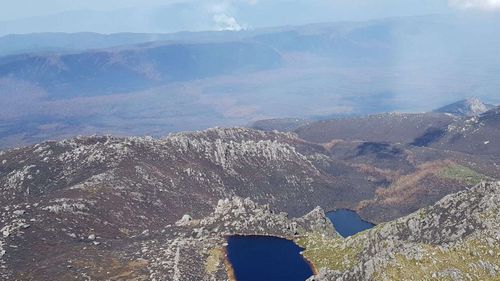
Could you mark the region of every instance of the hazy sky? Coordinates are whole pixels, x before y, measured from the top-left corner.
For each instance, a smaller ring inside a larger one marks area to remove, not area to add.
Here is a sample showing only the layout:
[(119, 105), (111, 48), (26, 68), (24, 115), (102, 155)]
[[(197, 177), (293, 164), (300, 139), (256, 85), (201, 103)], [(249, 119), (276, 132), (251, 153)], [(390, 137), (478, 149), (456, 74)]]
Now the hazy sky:
[(458, 8), (492, 9), (500, 8), (500, 0), (318, 0), (202, 0), (94, 0), (0, 0), (0, 20), (10, 20), (35, 16), (53, 14), (67, 11), (87, 9), (94, 10), (110, 10), (129, 7), (135, 7), (154, 6), (188, 2), (205, 5), (218, 6), (224, 9), (230, 6), (235, 9), (241, 8), (250, 9), (273, 2), (289, 2), (282, 5), (296, 5), (302, 2), (302, 5), (315, 2), (322, 2), (324, 6), (332, 9), (332, 14), (340, 11), (345, 12), (348, 16), (359, 17), (361, 13), (368, 16), (377, 14), (396, 15), (401, 15), (427, 13), (440, 13)]
[[(268, 26), (295, 25), (318, 22), (361, 20), (389, 17), (436, 14), (445, 14), (468, 11), (494, 13), (500, 10), (500, 0), (202, 0), (33, 0), (0, 0), (0, 34), (52, 31), (72, 32), (77, 31), (92, 31), (106, 33), (125, 31), (142, 32), (171, 32), (185, 30), (235, 30)], [(72, 12), (72, 14), (60, 14), (65, 12)]]

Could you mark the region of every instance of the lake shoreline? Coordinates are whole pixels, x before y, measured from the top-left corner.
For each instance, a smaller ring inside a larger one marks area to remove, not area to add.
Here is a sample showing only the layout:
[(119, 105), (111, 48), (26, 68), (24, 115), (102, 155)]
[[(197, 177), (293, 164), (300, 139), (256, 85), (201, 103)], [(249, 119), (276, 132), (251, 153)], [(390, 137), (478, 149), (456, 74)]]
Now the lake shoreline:
[(228, 254), (227, 246), (225, 246), (223, 250), (224, 255), (223, 262), (226, 270), (227, 276), (229, 281), (237, 281), (234, 269), (229, 259)]

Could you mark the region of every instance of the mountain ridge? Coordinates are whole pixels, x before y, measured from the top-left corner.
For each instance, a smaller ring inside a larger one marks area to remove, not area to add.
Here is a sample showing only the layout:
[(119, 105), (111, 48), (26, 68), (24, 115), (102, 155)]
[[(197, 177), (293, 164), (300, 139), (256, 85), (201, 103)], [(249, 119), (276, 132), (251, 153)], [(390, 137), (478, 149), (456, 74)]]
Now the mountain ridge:
[[(402, 218), (376, 227), (340, 242), (334, 243), (335, 239), (318, 237), (314, 235), (299, 240), (299, 244), (306, 247), (305, 256), (312, 260), (314, 264), (323, 266), (320, 275), (309, 280), (402, 280), (443, 278), (460, 279), (466, 276), (475, 280), (495, 280), (500, 274), (500, 266), (498, 257), (500, 253), (499, 242), (500, 220), (498, 207), (500, 191), (500, 181), (491, 183), (482, 183), (470, 189), (446, 196), (434, 205)], [(341, 251), (340, 258), (344, 257), (344, 265), (332, 259), (340, 255), (332, 253), (330, 260), (319, 248), (321, 244), (328, 247), (327, 253), (337, 250)], [(336, 246), (328, 246), (324, 243), (331, 243)], [(348, 248), (342, 250), (342, 246)], [(354, 251), (354, 255), (348, 251)]]
[[(146, 35), (116, 34), (99, 40), (88, 34), (57, 35), (58, 46), (73, 48), (66, 43), (75, 41), (84, 50), (53, 52), (23, 55), (16, 59), (3, 57), (5, 64), (0, 65), (0, 96), (6, 105), (0, 113), (0, 118), (5, 119), (0, 129), (0, 148), (21, 144), (32, 144), (47, 140), (87, 134), (144, 135), (162, 136), (170, 132), (205, 129), (216, 126), (241, 126), (262, 119), (288, 117), (296, 117), (304, 119), (334, 116), (356, 116), (395, 111), (420, 112), (432, 109), (447, 101), (475, 95), (495, 103), (500, 102), (494, 93), (497, 83), (492, 71), (498, 64), (495, 51), (500, 44), (494, 28), (482, 28), (481, 35), (474, 31), (482, 20), (471, 20), (471, 26), (453, 17), (431, 16), (375, 20), (376, 21), (331, 23), (261, 29), (238, 32), (181, 33), (150, 38)], [(7, 45), (30, 46), (34, 42), (42, 42), (43, 37), (52, 38), (50, 34), (15, 36)], [(184, 46), (177, 48), (160, 47), (166, 43)], [(478, 88), (473, 85), (489, 84), (488, 88)], [(126, 45), (112, 47), (115, 41)], [(189, 44), (204, 45), (188, 48)], [(423, 97), (414, 100), (407, 97)]]
[(476, 116), (484, 113), (495, 108), (496, 106), (491, 104), (483, 103), (480, 99), (476, 98), (469, 98), (471, 99), (462, 100), (445, 106), (435, 110), (435, 112), (446, 113), (452, 114), (458, 116)]
[[(225, 280), (227, 272), (223, 266), (224, 235), (237, 234), (273, 235), (290, 238), (323, 232), (328, 238), (336, 235), (321, 209), (314, 209), (319, 205), (327, 210), (353, 208), (364, 200), (375, 198), (377, 187), (419, 171), (415, 163), (425, 163), (441, 158), (436, 152), (421, 147), (418, 151), (396, 146), (382, 146), (372, 143), (345, 142), (328, 147), (302, 140), (292, 133), (266, 132), (241, 128), (216, 128), (204, 131), (174, 134), (162, 139), (130, 137), (93, 136), (44, 143), (0, 152), (0, 204), (0, 217), (3, 224), (0, 239), (0, 275), (3, 279), (66, 280), (85, 275), (97, 279), (108, 279), (125, 274), (146, 280), (153, 278), (179, 280)], [(428, 202), (421, 200), (411, 201), (389, 218), (381, 216), (388, 211), (372, 208), (376, 215), (361, 212), (361, 216), (385, 220), (398, 218), (433, 203), (448, 194), (472, 186), (467, 182), (461, 183), (461, 175), (448, 174), (474, 160), (475, 169), (490, 167), (493, 175), (498, 173), (490, 163), (458, 156), (453, 162), (432, 170), (449, 173), (438, 175), (441, 180), (432, 184), (440, 193)], [(204, 264), (206, 259), (220, 262), (207, 273)], [(427, 195), (419, 186), (414, 194)], [(306, 216), (301, 219), (289, 219), (283, 210), (293, 217)]]

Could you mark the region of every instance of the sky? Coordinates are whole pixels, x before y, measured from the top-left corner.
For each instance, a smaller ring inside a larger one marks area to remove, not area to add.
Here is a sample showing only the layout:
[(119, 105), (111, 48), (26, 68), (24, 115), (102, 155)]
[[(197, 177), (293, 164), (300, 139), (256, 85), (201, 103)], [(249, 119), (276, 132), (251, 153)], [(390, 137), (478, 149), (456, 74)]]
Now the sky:
[[(156, 6), (187, 2), (211, 6), (213, 10), (244, 9), (253, 9), (278, 1), (274, 0), (225, 0), (217, 1), (205, 0), (201, 1), (171, 0), (42, 0), (19, 0), (15, 1), (9, 0), (0, 0), (2, 8), (0, 11), (0, 20), (11, 20), (36, 16), (55, 14), (62, 12), (78, 10), (113, 10), (122, 8), (152, 6)], [(282, 5), (285, 11), (285, 6), (294, 5), (307, 5), (308, 2), (320, 2), (333, 10), (343, 10), (347, 17), (359, 17), (360, 11), (368, 15), (373, 13), (373, 8), (377, 10), (383, 10), (385, 14), (406, 14), (421, 11), (428, 11), (433, 9), (437, 12), (443, 12), (443, 7), (446, 7), (446, 1), (440, 0), (425, 1), (419, 0), (415, 1), (411, 0), (367, 0), (324, 0), (320, 1), (310, 0), (291, 0)], [(364, 7), (372, 7), (371, 11), (362, 11)]]
[[(220, 0), (216, 1), (208, 0), (42, 0), (18, 0), (14, 1), (10, 0), (1, 0), (0, 19), (7, 20), (43, 15), (53, 14), (66, 11), (86, 9), (97, 10), (110, 10), (128, 7), (133, 7), (167, 5), (174, 3), (193, 2), (198, 4), (203, 3), (208, 3), (221, 6), (238, 5), (257, 6), (271, 2), (279, 2), (276, 0)], [(386, 11), (388, 13), (410, 13), (410, 11), (419, 11), (423, 10), (436, 9), (436, 12), (441, 12), (443, 7), (447, 6), (451, 8), (494, 9), (500, 9), (500, 0), (433, 0), (429, 1), (423, 0), (322, 0), (323, 3), (328, 6), (341, 8), (350, 3), (355, 7), (370, 7)], [(307, 3), (316, 1), (312, 0), (290, 0), (285, 2), (296, 3), (300, 2)]]
[[(363, 20), (378, 18), (433, 14), (444, 14), (468, 11), (493, 12), (500, 11), (500, 0), (202, 0), (37, 0), (0, 0), (0, 22), (4, 22), (5, 27), (2, 33), (53, 31), (85, 31), (106, 32), (129, 31), (130, 27), (125, 24), (112, 26), (107, 29), (98, 26), (109, 25), (102, 19), (113, 18), (120, 20), (132, 17), (134, 19), (131, 31), (145, 31), (164, 32), (188, 30), (237, 30), (267, 26), (296, 25), (317, 22)], [(162, 16), (173, 20), (157, 20), (153, 24), (150, 19), (152, 11), (157, 11)], [(56, 15), (66, 12), (74, 12), (71, 16), (42, 18), (48, 15)], [(94, 24), (80, 24), (86, 19), (93, 20)], [(38, 23), (31, 18), (39, 16)], [(164, 12), (159, 8), (171, 7)]]

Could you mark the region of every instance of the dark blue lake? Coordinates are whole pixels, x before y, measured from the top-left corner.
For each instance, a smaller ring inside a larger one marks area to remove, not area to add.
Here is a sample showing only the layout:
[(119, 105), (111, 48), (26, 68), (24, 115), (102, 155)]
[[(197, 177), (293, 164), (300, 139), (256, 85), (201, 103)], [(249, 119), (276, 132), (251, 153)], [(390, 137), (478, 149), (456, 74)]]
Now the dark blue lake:
[(328, 212), (326, 215), (330, 220), (339, 234), (344, 237), (348, 237), (365, 230), (374, 227), (375, 225), (369, 222), (362, 220), (360, 216), (356, 212), (349, 210), (345, 209), (335, 210), (337, 211)]
[(303, 281), (313, 275), (313, 273), (309, 265), (299, 253), (304, 250), (291, 241), (275, 237), (257, 236), (232, 236), (228, 238), (228, 244), (227, 248), (228, 258), (234, 270), (235, 276), (237, 281)]

